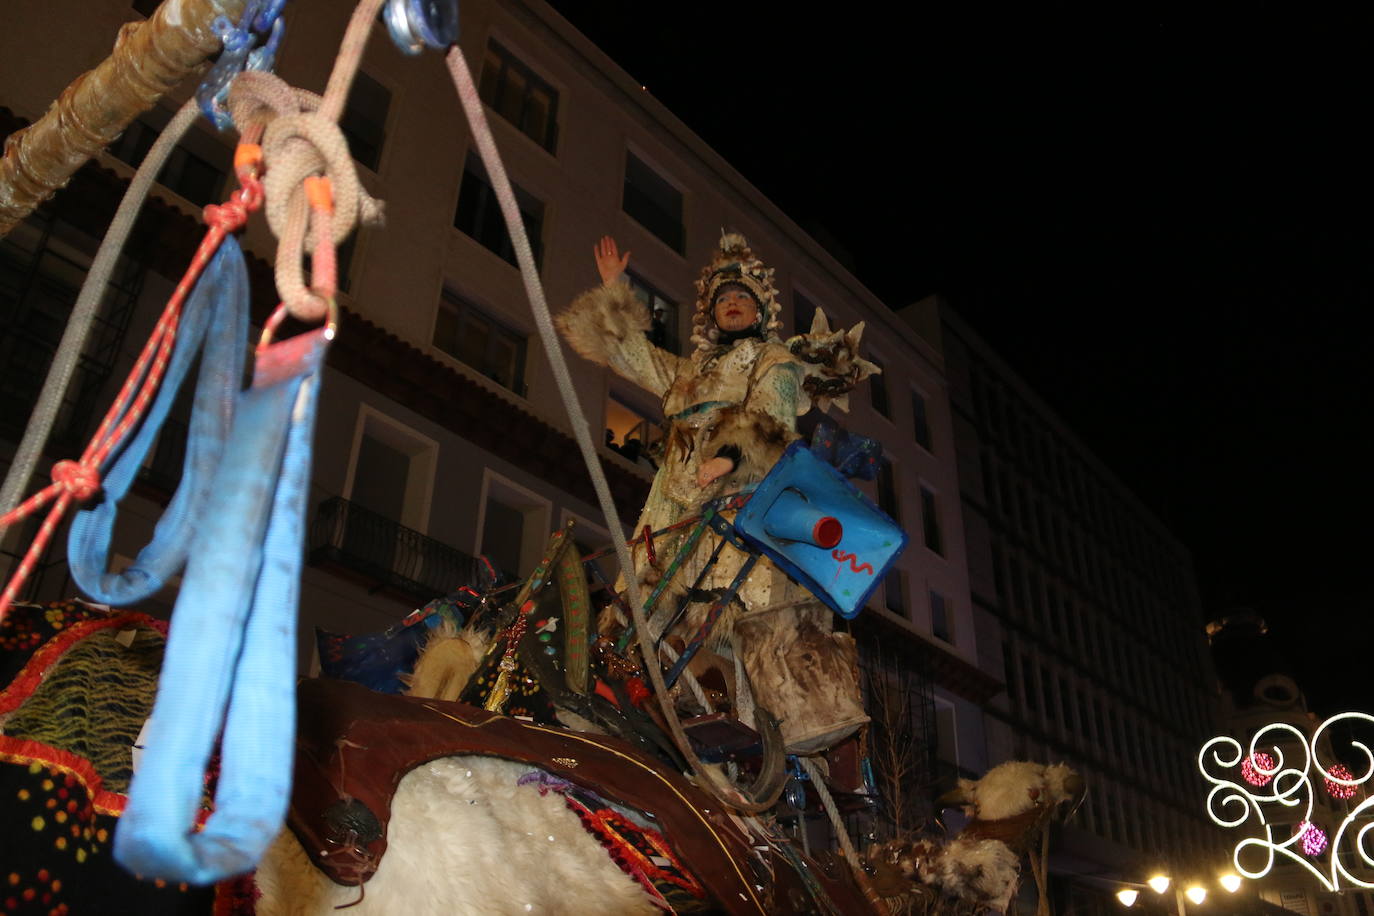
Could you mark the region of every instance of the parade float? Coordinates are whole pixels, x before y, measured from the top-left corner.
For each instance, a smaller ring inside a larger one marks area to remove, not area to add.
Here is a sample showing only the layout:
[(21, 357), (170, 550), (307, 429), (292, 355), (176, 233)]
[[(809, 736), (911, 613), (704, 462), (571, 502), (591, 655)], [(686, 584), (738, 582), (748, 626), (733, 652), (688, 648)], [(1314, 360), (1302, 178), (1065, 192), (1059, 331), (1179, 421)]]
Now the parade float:
[[(363, 0), (352, 17), (323, 97), (287, 85), (271, 73), (283, 2), (254, 0), (212, 30), (225, 50), (143, 163), (97, 256), (63, 345), (76, 348), (127, 230), (166, 154), (200, 111), (241, 138), (234, 165), (240, 186), (223, 205), (206, 208), (206, 237), (87, 451), (53, 468), (53, 484), (3, 516), (7, 525), (52, 506), (29, 555), (0, 599), (6, 685), (0, 693), (0, 746), (10, 833), (58, 834), (61, 866), (42, 842), (13, 863), (16, 902), (73, 906), (118, 895), (141, 913), (209, 906), (221, 912), (588, 912), (767, 912), (1003, 912), (1015, 893), (1026, 852), (1041, 885), (1048, 824), (1082, 798), (1082, 781), (1064, 767), (1007, 763), (950, 798), (974, 819), (957, 837), (925, 829), (858, 851), (838, 812), (835, 794), (874, 796), (859, 741), (867, 721), (852, 639), (834, 624), (859, 614), (907, 538), (851, 481), (874, 476), (881, 446), (823, 423), (808, 443), (796, 434), (796, 416), (842, 401), (875, 368), (860, 357), (862, 327), (833, 331), (821, 312), (808, 332), (782, 340), (772, 273), (739, 235), (727, 234), (699, 279), (691, 356), (659, 350), (618, 277), (627, 262), (607, 238), (595, 253), (603, 284), (551, 317), (517, 207), (456, 37), (456, 4)], [(314, 416), (322, 360), (338, 330), (334, 251), (358, 223), (378, 220), (381, 207), (360, 188), (337, 121), (366, 38), (380, 14), (403, 51), (441, 50), (505, 217), (537, 326), (614, 544), (604, 553), (581, 555), (570, 527), (554, 532), (534, 572), (508, 584), (492, 570), (378, 634), (319, 634), (324, 678), (296, 679), (296, 605)], [(570, 383), (558, 329), (581, 357), (603, 364), (662, 398), (668, 433), (650, 497), (627, 540)], [(150, 543), (124, 572), (107, 572), (114, 515), (195, 362), (199, 362), (185, 473)], [(261, 209), (279, 240), (277, 280), (282, 302), (264, 327), (243, 389), (249, 286), (235, 232)], [(68, 563), (86, 599), (41, 607), (14, 603), (25, 573), (68, 507), (90, 501), (71, 523)], [(6, 144), (17, 161), (75, 167), (81, 154), (41, 123)], [(809, 856), (780, 821), (781, 806), (825, 810), (835, 848)], [(46, 433), (47, 387), (5, 493), (27, 480)], [(130, 610), (180, 576), (171, 626)], [(144, 32), (196, 30), (188, 14), (172, 29), (164, 4)], [(71, 120), (86, 116), (79, 91), (63, 96)], [(152, 53), (127, 34), (116, 54)], [(48, 385), (61, 397), (61, 356)], [(287, 317), (305, 331), (279, 338)]]

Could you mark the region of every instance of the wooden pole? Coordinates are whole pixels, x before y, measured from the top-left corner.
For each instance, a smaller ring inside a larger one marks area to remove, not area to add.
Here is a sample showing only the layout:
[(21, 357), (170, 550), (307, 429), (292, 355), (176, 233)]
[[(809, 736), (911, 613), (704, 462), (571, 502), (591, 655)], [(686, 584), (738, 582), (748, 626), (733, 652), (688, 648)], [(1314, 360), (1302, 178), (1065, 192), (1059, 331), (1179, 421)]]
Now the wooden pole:
[(118, 137), (138, 115), (152, 107), (158, 99), (189, 75), (199, 70), (221, 47), (210, 25), (221, 14), (235, 23), (241, 17), (246, 0), (165, 0), (148, 21), (127, 23), (120, 30), (112, 53), (94, 69), (75, 78), (40, 120), (8, 137), (0, 167), (0, 238), (63, 185), (91, 157)]

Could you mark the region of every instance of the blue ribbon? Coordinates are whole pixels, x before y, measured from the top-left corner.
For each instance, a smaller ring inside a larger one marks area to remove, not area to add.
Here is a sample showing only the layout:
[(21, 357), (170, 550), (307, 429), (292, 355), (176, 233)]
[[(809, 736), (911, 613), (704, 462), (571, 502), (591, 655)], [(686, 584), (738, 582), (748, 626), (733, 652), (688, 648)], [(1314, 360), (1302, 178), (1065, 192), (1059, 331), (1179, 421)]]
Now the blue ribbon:
[[(281, 827), (289, 802), (295, 723), (296, 620), (304, 542), (304, 521), (320, 370), (327, 344), (324, 331), (314, 331), (282, 379), (257, 383), (238, 397), (231, 428), (203, 510), (191, 519), (194, 529), (185, 576), (175, 608), (157, 696), (146, 737), (146, 748), (115, 835), (114, 856), (124, 867), (145, 876), (207, 885), (253, 869)], [(201, 833), (194, 832), (206, 765), (222, 732), (221, 767), (213, 812)]]
[[(282, 826), (289, 800), (295, 723), (294, 702), (297, 607), (312, 436), (324, 342), (321, 335), (298, 375), (269, 387), (251, 389), (243, 395), (206, 514), (199, 527), (174, 615), (142, 764), (131, 785), (128, 805), (116, 829), (114, 849), (117, 861), (136, 873), (199, 884), (212, 883), (252, 869)], [(205, 770), (223, 723), (220, 776), (213, 813), (201, 833), (193, 833)]]
[[(162, 589), (185, 566), (196, 520), (202, 517), (233, 417), (234, 407), (243, 378), (244, 347), (249, 325), (249, 285), (242, 253), (235, 238), (225, 238), (183, 307), (176, 344), (159, 391), (137, 431), (111, 454), (113, 461), (102, 478), (103, 501), (78, 512), (69, 531), (68, 557), (72, 576), (79, 588), (94, 600), (114, 606), (128, 606), (146, 600)], [(110, 546), (119, 506), (135, 479), (201, 346), (204, 350), (190, 422), (182, 481), (155, 528), (154, 536), (127, 569), (117, 575), (107, 573)]]

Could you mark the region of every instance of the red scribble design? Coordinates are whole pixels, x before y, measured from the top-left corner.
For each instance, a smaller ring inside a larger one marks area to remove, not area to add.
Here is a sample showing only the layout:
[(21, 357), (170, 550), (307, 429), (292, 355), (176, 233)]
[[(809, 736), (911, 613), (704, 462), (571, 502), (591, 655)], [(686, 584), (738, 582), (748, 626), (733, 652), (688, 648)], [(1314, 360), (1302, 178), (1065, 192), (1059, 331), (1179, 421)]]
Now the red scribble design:
[(856, 564), (857, 555), (837, 549), (831, 552), (833, 558), (842, 563), (847, 560), (850, 564), (851, 571), (855, 573), (866, 572), (870, 575), (874, 574), (873, 568), (870, 563)]

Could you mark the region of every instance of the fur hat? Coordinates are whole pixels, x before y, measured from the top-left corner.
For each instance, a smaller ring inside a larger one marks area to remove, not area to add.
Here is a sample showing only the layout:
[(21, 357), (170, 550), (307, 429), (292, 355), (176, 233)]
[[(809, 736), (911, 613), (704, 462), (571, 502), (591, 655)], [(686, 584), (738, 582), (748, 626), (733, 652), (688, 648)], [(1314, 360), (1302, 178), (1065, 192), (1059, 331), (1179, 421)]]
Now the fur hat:
[(780, 316), (781, 308), (773, 282), (774, 270), (766, 267), (753, 253), (744, 237), (737, 233), (722, 233), (718, 251), (710, 263), (703, 268), (696, 284), (698, 295), (691, 339), (700, 351), (713, 348), (720, 337), (714, 320), (713, 302), (718, 290), (729, 284), (737, 285), (751, 294), (759, 305), (761, 332), (765, 340), (779, 342)]

